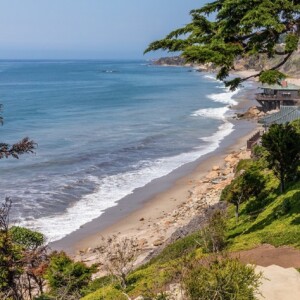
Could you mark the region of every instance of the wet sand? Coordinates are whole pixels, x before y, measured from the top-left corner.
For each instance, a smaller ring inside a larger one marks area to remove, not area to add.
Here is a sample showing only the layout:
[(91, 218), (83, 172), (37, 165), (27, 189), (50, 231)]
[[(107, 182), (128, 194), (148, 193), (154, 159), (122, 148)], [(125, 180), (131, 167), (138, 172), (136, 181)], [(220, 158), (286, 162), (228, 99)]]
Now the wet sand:
[(110, 236), (114, 234), (122, 236), (137, 237), (142, 238), (147, 240), (147, 245), (152, 244), (158, 239), (164, 240), (174, 232), (181, 224), (175, 224), (163, 232), (163, 237), (160, 231), (155, 232), (151, 231), (152, 227), (160, 220), (169, 215), (181, 205), (186, 202), (191, 193), (191, 189), (212, 170), (212, 166), (222, 166), (225, 162), (225, 157), (234, 151), (238, 151), (246, 146), (246, 140), (258, 129), (255, 121), (233, 121), (236, 130), (223, 140), (218, 149), (213, 152), (202, 157), (196, 161), (185, 165), (179, 168), (168, 175), (154, 180), (145, 186), (136, 190), (130, 195), (120, 200), (117, 206), (109, 208), (98, 218), (86, 224), (76, 231), (59, 241), (55, 242), (50, 245), (53, 249), (65, 251), (72, 255), (78, 254), (80, 251), (85, 252), (96, 247), (99, 243), (101, 236)]
[[(153, 180), (145, 186), (137, 189), (131, 194), (118, 201), (117, 205), (104, 211), (101, 216), (84, 225), (78, 230), (60, 240), (50, 244), (51, 248), (57, 250), (63, 250), (73, 256), (91, 253), (86, 256), (92, 255), (93, 249), (99, 244), (101, 236), (106, 236), (117, 235), (138, 238), (145, 248), (151, 251), (155, 244), (159, 244), (170, 236), (174, 231), (188, 222), (191, 216), (182, 217), (182, 222), (176, 222), (176, 218), (170, 218), (170, 216), (175, 215), (180, 207), (184, 206), (198, 187), (202, 185), (207, 189), (197, 193), (209, 193), (214, 187), (205, 187), (201, 180), (207, 176), (211, 176), (213, 166), (219, 166), (226, 170), (227, 166), (225, 160), (227, 156), (234, 152), (240, 151), (246, 147), (246, 141), (259, 129), (256, 120), (230, 120), (234, 125), (234, 131), (222, 140), (218, 148), (214, 151), (201, 157), (197, 160), (180, 167), (169, 174), (163, 177)], [(251, 89), (242, 91), (237, 97), (239, 103), (234, 108), (236, 112), (245, 112), (249, 107), (257, 105), (254, 97), (256, 86)], [(217, 193), (210, 198), (213, 198), (212, 202), (219, 201), (219, 194)]]

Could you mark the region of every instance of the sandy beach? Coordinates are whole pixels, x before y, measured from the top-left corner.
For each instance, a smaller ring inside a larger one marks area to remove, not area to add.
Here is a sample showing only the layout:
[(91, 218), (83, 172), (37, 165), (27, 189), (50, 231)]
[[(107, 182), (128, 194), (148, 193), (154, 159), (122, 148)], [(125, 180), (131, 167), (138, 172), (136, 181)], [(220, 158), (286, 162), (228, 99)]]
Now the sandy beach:
[[(224, 139), (216, 150), (209, 154), (202, 157), (195, 162), (182, 167), (164, 178), (160, 178), (135, 192), (126, 199), (122, 199), (117, 206), (109, 209), (99, 218), (83, 226), (80, 230), (53, 244), (54, 248), (65, 250), (77, 260), (82, 261), (89, 265), (99, 262), (99, 253), (96, 249), (101, 242), (102, 237), (116, 236), (120, 239), (124, 237), (136, 239), (141, 254), (135, 263), (137, 266), (159, 251), (175, 236), (196, 217), (205, 215), (207, 208), (216, 205), (219, 201), (222, 190), (232, 181), (235, 175), (235, 168), (240, 160), (249, 158), (251, 154), (246, 148), (246, 142), (256, 132), (261, 129), (255, 119), (246, 121), (242, 120), (234, 121), (235, 131)], [(294, 267), (299, 265), (299, 252), (291, 248), (276, 248), (270, 245), (263, 245), (255, 249), (234, 253), (242, 261), (246, 263), (257, 264), (256, 272), (263, 272), (264, 278), (260, 290), (263, 296), (269, 299), (297, 299), (299, 292), (298, 286), (299, 278)], [(255, 105), (254, 96), (255, 90), (251, 89), (241, 95), (240, 102), (233, 108), (238, 112), (244, 112)], [(252, 75), (254, 71), (246, 71), (236, 74), (243, 77)], [(300, 84), (300, 79), (288, 79), (292, 84)], [(100, 269), (96, 276), (105, 274), (104, 270)]]
[[(246, 142), (258, 129), (255, 121), (235, 121), (236, 130), (222, 142), (217, 150), (201, 158), (196, 162), (175, 171), (175, 176), (180, 177), (173, 183), (174, 174), (169, 175), (164, 179), (159, 179), (156, 184), (164, 190), (158, 193), (153, 182), (130, 196), (134, 202), (133, 207), (128, 198), (121, 200), (117, 206), (109, 209), (101, 216), (65, 238), (52, 244), (52, 248), (66, 251), (78, 260), (90, 263), (97, 261), (97, 254), (94, 250), (99, 244), (102, 237), (116, 235), (121, 238), (125, 236), (137, 238), (142, 254), (138, 260), (142, 260), (159, 246), (163, 244), (175, 231), (189, 223), (192, 218), (201, 213), (209, 206), (216, 204), (219, 200), (222, 189), (234, 178), (234, 169), (239, 160), (250, 156), (250, 152), (246, 150)], [(253, 102), (245, 102), (243, 106), (249, 106)]]
[(245, 146), (247, 140), (257, 129), (251, 130), (247, 135), (237, 140), (235, 144), (223, 150), (224, 152), (210, 157), (198, 165), (196, 169), (191, 173), (177, 181), (173, 186), (164, 192), (157, 195), (148, 201), (140, 208), (110, 226), (94, 234), (87, 236), (73, 245), (77, 259), (87, 262), (94, 262), (97, 258), (97, 254), (93, 255), (94, 249), (100, 242), (102, 236), (105, 237), (116, 235), (121, 238), (124, 237), (133, 237), (138, 239), (138, 243), (143, 253), (141, 259), (145, 257), (157, 247), (161, 245), (178, 229), (188, 224), (192, 218), (201, 213), (209, 206), (216, 204), (219, 200), (222, 189), (234, 178), (234, 169), (239, 160), (250, 157), (250, 151), (247, 151)]
[[(218, 203), (222, 189), (234, 178), (234, 169), (239, 160), (250, 156), (250, 152), (246, 150), (246, 142), (258, 129), (257, 121), (252, 120), (233, 120), (235, 127), (235, 131), (225, 138), (220, 144), (218, 149), (200, 158), (194, 162), (183, 166), (164, 177), (153, 181), (142, 188), (136, 190), (130, 195), (119, 201), (117, 206), (108, 209), (98, 218), (83, 226), (78, 230), (59, 241), (55, 242), (50, 245), (53, 249), (64, 250), (77, 259), (89, 263), (97, 261), (97, 255), (94, 249), (99, 245), (101, 238), (116, 235), (121, 238), (125, 236), (137, 238), (139, 247), (142, 251), (141, 260), (161, 245), (178, 229), (189, 223), (193, 217), (202, 213), (209, 206)], [(239, 94), (239, 104), (235, 107), (235, 111), (244, 111), (257, 104), (253, 100), (253, 89)]]
[[(236, 130), (222, 141), (218, 149), (202, 157), (196, 161), (179, 168), (168, 175), (151, 182), (144, 187), (136, 190), (130, 195), (120, 200), (116, 206), (108, 209), (98, 218), (86, 224), (76, 231), (60, 240), (49, 245), (54, 249), (64, 250), (77, 259), (87, 262), (93, 262), (97, 260), (94, 249), (99, 245), (101, 238), (116, 235), (121, 238), (125, 236), (137, 238), (140, 247), (145, 257), (163, 243), (178, 229), (186, 225), (196, 215), (201, 213), (206, 207), (218, 203), (222, 189), (234, 178), (234, 168), (240, 159), (248, 158), (250, 154), (246, 149), (246, 141), (259, 129), (256, 121), (236, 120), (235, 124)], [(242, 92), (239, 96), (239, 103), (233, 108), (238, 112), (244, 112), (250, 107), (255, 106), (254, 95), (255, 89)], [(246, 77), (257, 73), (254, 70), (234, 72), (237, 76)], [(290, 82), (297, 84), (299, 80), (294, 81), (289, 78)]]

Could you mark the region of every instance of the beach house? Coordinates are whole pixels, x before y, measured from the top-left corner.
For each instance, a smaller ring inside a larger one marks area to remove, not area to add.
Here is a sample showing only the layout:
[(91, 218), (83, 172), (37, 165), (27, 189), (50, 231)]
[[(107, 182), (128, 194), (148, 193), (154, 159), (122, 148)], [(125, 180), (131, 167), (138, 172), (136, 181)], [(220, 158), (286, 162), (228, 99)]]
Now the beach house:
[(286, 81), (282, 81), (281, 84), (273, 85), (270, 86), (268, 85), (260, 87), (263, 92), (256, 94), (256, 99), (262, 107), (265, 112), (268, 111), (278, 109), (282, 106), (294, 106), (300, 104), (300, 87), (289, 83)]

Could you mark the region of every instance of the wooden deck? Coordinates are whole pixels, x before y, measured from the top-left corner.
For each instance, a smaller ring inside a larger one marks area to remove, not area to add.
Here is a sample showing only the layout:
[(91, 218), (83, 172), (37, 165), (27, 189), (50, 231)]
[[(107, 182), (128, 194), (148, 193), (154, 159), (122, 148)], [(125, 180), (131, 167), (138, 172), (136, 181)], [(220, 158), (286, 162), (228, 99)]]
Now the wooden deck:
[(290, 101), (297, 102), (299, 101), (300, 103), (300, 98), (291, 97), (293, 96), (291, 94), (290, 96), (288, 95), (283, 96), (277, 95), (268, 95), (263, 93), (260, 93), (256, 94), (256, 99), (259, 101), (278, 101), (288, 102)]
[(256, 95), (256, 99), (258, 103), (262, 106), (264, 111), (268, 111), (278, 109), (282, 106), (292, 106), (296, 105), (300, 103), (300, 98), (294, 98), (290, 95), (284, 95), (286, 96), (278, 95), (277, 95), (257, 94)]

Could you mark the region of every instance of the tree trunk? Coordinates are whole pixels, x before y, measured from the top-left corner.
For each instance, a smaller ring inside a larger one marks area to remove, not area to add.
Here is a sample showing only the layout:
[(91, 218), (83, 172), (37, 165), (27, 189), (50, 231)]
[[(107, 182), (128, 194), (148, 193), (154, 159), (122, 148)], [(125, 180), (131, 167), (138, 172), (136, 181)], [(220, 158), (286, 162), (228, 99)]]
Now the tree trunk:
[(237, 221), (239, 217), (239, 203), (236, 203), (235, 206), (236, 210), (235, 208), (235, 214)]
[(282, 173), (280, 173), (280, 189), (281, 195), (285, 190), (285, 185), (284, 174)]
[(126, 279), (126, 275), (127, 274), (123, 273), (121, 275), (121, 284), (123, 289), (126, 289), (127, 285)]

